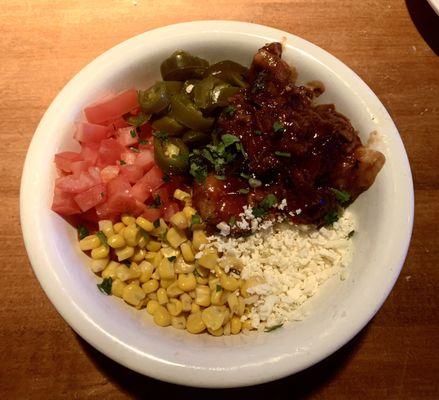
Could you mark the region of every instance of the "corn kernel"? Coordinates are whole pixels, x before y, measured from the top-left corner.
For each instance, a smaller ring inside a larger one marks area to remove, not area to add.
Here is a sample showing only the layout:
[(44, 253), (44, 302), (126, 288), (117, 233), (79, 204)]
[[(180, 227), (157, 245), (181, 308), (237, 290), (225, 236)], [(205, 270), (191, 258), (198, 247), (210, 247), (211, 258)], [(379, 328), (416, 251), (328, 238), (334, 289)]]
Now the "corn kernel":
[(141, 272), (141, 274), (139, 278), (140, 282), (143, 283), (147, 282), (150, 279), (154, 269), (153, 265), (149, 262), (147, 261), (143, 261), (139, 264), (139, 268)]
[(123, 282), (128, 280), (133, 279), (131, 270), (127, 266), (123, 264), (119, 264), (119, 265), (116, 269), (116, 278)]
[[(253, 328), (253, 327), (250, 320), (247, 320), (243, 322), (239, 321), (241, 322), (241, 330), (252, 330)], [(231, 327), (233, 327), (233, 318), (231, 322)], [(232, 334), (236, 334), (233, 329), (232, 330)], [(238, 324), (236, 321), (236, 326), (238, 326)]]
[(114, 235), (113, 224), (111, 220), (101, 220), (98, 222), (99, 230), (103, 232), (106, 237), (108, 238), (113, 235)]
[(197, 211), (193, 208), (189, 206), (187, 206), (183, 208), (183, 212), (185, 215), (187, 220), (190, 221), (193, 215), (197, 214)]
[(159, 287), (159, 283), (157, 280), (153, 279), (150, 280), (142, 284), (142, 288), (145, 293), (148, 294), (156, 291)]
[(198, 260), (198, 264), (202, 266), (211, 270), (214, 270), (218, 260), (218, 254), (216, 250), (212, 248), (208, 248), (203, 250), (202, 255)]
[(145, 249), (148, 242), (150, 238), (145, 234), (141, 234), (141, 236), (137, 245), (140, 249)]
[(229, 336), (231, 333), (231, 326), (230, 322), (228, 322), (224, 325), (223, 330), (223, 335), (225, 336)]
[(167, 289), (170, 285), (174, 283), (176, 281), (173, 279), (161, 279), (160, 282), (160, 286), (165, 289)]
[(220, 328), (223, 324), (225, 316), (225, 312), (221, 307), (215, 306), (210, 306), (203, 310), (201, 314), (202, 318), (203, 321), (207, 328), (212, 330), (214, 331)]
[(241, 316), (244, 314), (245, 309), (245, 305), (243, 297), (239, 296), (238, 297), (238, 306), (236, 310), (236, 315)]
[(113, 229), (115, 233), (120, 233), (121, 230), (125, 228), (125, 225), (121, 222), (117, 222), (119, 223), (114, 224)]
[(137, 245), (139, 241), (141, 236), (139, 227), (134, 223), (132, 223), (126, 227), (123, 233), (123, 235), (127, 244), (128, 245), (133, 247)]
[(169, 313), (165, 307), (161, 306), (159, 306), (156, 310), (153, 315), (153, 319), (156, 324), (163, 327), (169, 326), (171, 323), (171, 317)]
[(128, 246), (124, 246), (126, 247), (120, 248), (115, 250), (115, 253), (119, 261), (122, 261), (127, 259), (133, 256), (135, 251), (134, 247)]
[(150, 235), (152, 235), (158, 237), (164, 235), (168, 229), (168, 227), (165, 221), (161, 218), (160, 217), (159, 223), (160, 224), (156, 227), (150, 232), (149, 231)]
[(159, 253), (155, 253), (154, 259), (152, 261), (153, 266), (154, 266), (157, 270), (163, 258), (163, 254), (162, 256), (161, 252), (157, 252)]
[(171, 315), (172, 316), (178, 316), (182, 311), (182, 305), (181, 301), (175, 298), (171, 298), (167, 304), (166, 306), (168, 311)]
[(227, 302), (228, 305), (232, 314), (236, 314), (239, 306), (238, 298), (235, 294), (231, 293), (228, 297)]
[(124, 237), (120, 234), (115, 234), (111, 236), (110, 236), (107, 240), (108, 245), (113, 248), (116, 249), (124, 247), (126, 244)]
[(162, 279), (174, 279), (174, 275), (175, 277), (173, 262), (169, 261), (167, 258), (163, 258), (160, 263), (158, 267), (158, 271)]
[(211, 304), (214, 305), (221, 305), (222, 301), (223, 292), (218, 284), (219, 288), (219, 290), (217, 290), (217, 288), (212, 289), (211, 292)]
[(82, 251), (86, 251), (95, 249), (101, 246), (101, 242), (99, 238), (95, 235), (90, 235), (86, 237), (79, 241), (79, 246)]
[(157, 269), (155, 269), (151, 276), (151, 278), (156, 280), (159, 281), (160, 279), (160, 274), (159, 274)]
[(171, 247), (162, 247), (160, 251), (160, 252), (163, 256), (164, 257), (169, 258), (174, 257), (178, 257), (180, 253), (178, 250), (174, 249)]
[(195, 302), (200, 306), (208, 307), (210, 304), (210, 290), (208, 286), (203, 286), (199, 285), (201, 286), (197, 286), (195, 290), (196, 294)]
[(139, 216), (136, 220), (137, 225), (141, 228), (147, 232), (151, 232), (154, 228), (154, 224), (143, 217)]
[(207, 328), (209, 334), (213, 335), (214, 336), (223, 336), (224, 332), (223, 326), (217, 329), (218, 330), (213, 330), (209, 328)]
[(177, 316), (171, 316), (171, 325), (176, 329), (185, 329), (186, 325), (186, 319), (184, 315), (181, 315)]
[(197, 334), (203, 332), (206, 328), (206, 327), (201, 317), (201, 313), (191, 313), (187, 318), (186, 324), (186, 328), (188, 332), (195, 334)]
[(184, 201), (192, 196), (188, 193), (179, 189), (176, 189), (174, 192), (173, 197), (178, 200), (183, 201)]
[(152, 261), (156, 255), (158, 253), (149, 251), (145, 253), (145, 260), (146, 260), (150, 262), (152, 262)]
[(109, 247), (105, 245), (102, 245), (98, 247), (91, 250), (91, 257), (94, 259), (99, 259), (108, 258), (109, 252)]
[(167, 293), (168, 297), (175, 297), (179, 296), (184, 292), (179, 288), (177, 280), (176, 282), (175, 280), (166, 290), (167, 290)]
[(182, 243), (180, 247), (181, 253), (184, 260), (184, 261), (189, 263), (195, 261), (195, 256), (191, 246), (189, 242), (184, 242), (186, 243)]
[(188, 273), (190, 274), (179, 274), (177, 280), (179, 288), (184, 291), (187, 292), (194, 290), (196, 287), (196, 281), (195, 277), (193, 273)]
[(125, 225), (127, 226), (136, 222), (136, 219), (130, 215), (124, 214), (121, 219), (124, 224)]
[(127, 286), (126, 283), (123, 282), (118, 279), (114, 280), (113, 280), (112, 284), (111, 293), (116, 296), (122, 298), (123, 296), (123, 291), (126, 286)]
[(200, 230), (197, 230), (193, 232), (192, 243), (193, 246), (196, 251), (199, 251), (201, 246), (201, 245), (209, 243), (206, 235), (204, 231)]
[(182, 230), (188, 228), (189, 224), (188, 225), (188, 221), (184, 213), (180, 211), (180, 212), (175, 213), (170, 219), (170, 222), (177, 228)]
[(182, 311), (187, 312), (191, 311), (192, 299), (187, 293), (182, 293), (179, 298), (182, 304)]
[(169, 300), (166, 291), (167, 290), (163, 288), (159, 288), (157, 291), (157, 299), (159, 304), (162, 305), (166, 304), (168, 301)]
[(128, 303), (134, 306), (138, 306), (140, 303), (145, 297), (145, 292), (141, 289), (139, 285), (134, 283), (132, 283), (128, 284), (123, 290), (123, 299)]
[(230, 276), (228, 276), (224, 274), (220, 278), (220, 283), (222, 287), (226, 290), (233, 292), (239, 288), (241, 284), (240, 280)]
[(191, 308), (190, 312), (193, 313), (199, 313), (201, 311), (200, 306), (195, 303), (193, 303), (191, 304)]
[(153, 300), (157, 301), (157, 296), (156, 292), (151, 292), (153, 293), (148, 293), (147, 295), (147, 299), (149, 300)]
[(157, 300), (149, 300), (146, 307), (146, 311), (151, 315), (153, 315), (160, 305)]
[(131, 259), (134, 262), (139, 263), (144, 259), (146, 252), (146, 251), (142, 249), (137, 249)]
[(120, 264), (114, 261), (110, 261), (106, 268), (102, 271), (101, 276), (103, 279), (112, 277), (113, 281), (116, 279), (116, 270), (117, 268)]
[(151, 240), (147, 243), (146, 248), (147, 250), (151, 252), (158, 252), (161, 248), (161, 243), (155, 240)]
[(168, 230), (168, 231), (166, 235), (166, 238), (168, 242), (174, 249), (178, 249), (180, 245), (186, 241), (187, 239), (185, 233), (179, 230), (174, 227), (173, 227)]
[(175, 272), (178, 273), (190, 273), (194, 271), (195, 269), (195, 264), (191, 263), (186, 263), (182, 255), (178, 255), (174, 265)]
[(221, 291), (222, 289), (221, 285), (220, 284), (219, 278), (218, 278), (214, 275), (210, 275), (208, 279), (208, 283), (209, 287), (212, 291), (216, 291), (217, 289), (218, 284), (219, 285), (219, 289), (218, 290)]
[(102, 271), (105, 269), (109, 262), (109, 258), (105, 258), (101, 259), (92, 259), (91, 264), (91, 268), (94, 273), (97, 273)]
[(241, 321), (239, 317), (233, 317), (230, 322), (230, 330), (231, 334), (237, 334), (243, 329)]

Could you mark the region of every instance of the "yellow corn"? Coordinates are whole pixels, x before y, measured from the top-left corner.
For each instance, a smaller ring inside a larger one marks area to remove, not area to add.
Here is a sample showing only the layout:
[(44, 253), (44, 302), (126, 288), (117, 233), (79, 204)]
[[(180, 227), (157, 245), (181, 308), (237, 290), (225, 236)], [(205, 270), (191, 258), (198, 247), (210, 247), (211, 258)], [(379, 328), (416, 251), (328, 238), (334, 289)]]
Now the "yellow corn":
[(109, 254), (109, 247), (105, 245), (102, 245), (98, 247), (93, 249), (91, 252), (91, 257), (94, 259), (100, 259), (107, 258)]
[(123, 299), (128, 303), (134, 306), (138, 306), (140, 303), (145, 297), (145, 292), (141, 289), (139, 285), (133, 282), (133, 283), (128, 284), (123, 290)]
[(101, 259), (92, 259), (91, 264), (91, 268), (94, 273), (97, 273), (102, 271), (105, 269), (109, 262), (109, 258), (105, 258)]
[(153, 315), (160, 305), (157, 300), (149, 300), (146, 307), (147, 312), (151, 315)]
[(116, 270), (119, 265), (120, 264), (114, 261), (110, 261), (106, 268), (102, 271), (101, 276), (103, 279), (111, 277), (113, 280), (113, 282), (116, 278)]
[(173, 279), (161, 279), (160, 282), (160, 286), (165, 289), (167, 289), (170, 285), (174, 283), (176, 281)]
[(148, 262), (152, 262), (152, 261), (156, 255), (157, 253), (158, 252), (153, 252), (149, 251), (145, 253), (145, 260), (150, 261)]
[(139, 264), (139, 268), (141, 272), (141, 274), (139, 278), (140, 282), (143, 283), (147, 282), (150, 279), (153, 272), (154, 268), (150, 262), (144, 260)]
[(108, 245), (113, 248), (116, 249), (124, 247), (126, 244), (124, 237), (120, 234), (115, 234), (111, 236), (110, 236), (107, 240)]
[(224, 289), (232, 292), (236, 290), (240, 287), (241, 283), (241, 281), (235, 278), (224, 274), (220, 278), (220, 283), (221, 285)]
[(194, 290), (196, 287), (196, 281), (195, 277), (193, 273), (188, 273), (190, 274), (179, 274), (177, 279), (179, 288), (184, 291), (187, 292)]
[(188, 221), (184, 213), (180, 211), (180, 212), (175, 213), (170, 219), (170, 221), (176, 228), (181, 229), (185, 229), (189, 227)]
[[(250, 320), (247, 320), (243, 322), (239, 321), (241, 322), (241, 330), (252, 330), (253, 328), (253, 327)], [(232, 328), (232, 334), (235, 334), (233, 330)], [(238, 324), (236, 321), (236, 326), (238, 326)], [(233, 323), (230, 325), (233, 327)], [(233, 318), (232, 321), (233, 322)], [(237, 333), (239, 333), (238, 331)]]
[(150, 238), (146, 234), (142, 234), (137, 245), (140, 249), (145, 249), (148, 242)]
[(209, 243), (206, 235), (204, 231), (200, 230), (197, 230), (193, 232), (192, 243), (195, 250), (198, 251), (200, 250), (201, 245)]
[(149, 300), (153, 300), (157, 301), (157, 296), (156, 292), (151, 292), (153, 293), (148, 293), (147, 295), (147, 299)]
[(113, 235), (114, 235), (113, 224), (111, 220), (101, 220), (98, 222), (99, 230), (103, 232), (106, 237), (108, 238)]
[(147, 232), (151, 232), (154, 228), (154, 224), (143, 217), (139, 216), (136, 220), (137, 225), (141, 228)]
[(183, 208), (183, 212), (185, 215), (187, 220), (190, 221), (193, 215), (194, 215), (198, 212), (195, 209), (189, 206), (187, 206)]
[(218, 255), (217, 250), (212, 248), (208, 248), (203, 250), (202, 255), (198, 260), (198, 264), (202, 266), (211, 270), (214, 270), (216, 265), (217, 265)]
[(237, 334), (241, 331), (242, 327), (242, 325), (241, 321), (239, 317), (233, 317), (230, 322), (230, 330), (231, 334)]
[[(218, 279), (215, 275), (211, 275), (210, 277), (209, 275), (208, 282), (209, 288), (213, 291), (215, 291), (217, 289), (217, 285), (221, 286), (220, 284), (219, 277)], [(219, 290), (222, 290), (222, 287), (220, 287)]]
[(192, 298), (186, 293), (182, 293), (179, 298), (182, 304), (182, 311), (187, 312), (191, 311)]
[(207, 329), (209, 333), (210, 334), (214, 336), (222, 336), (224, 334), (224, 330), (223, 327), (218, 328), (217, 330), (213, 330), (209, 328)]
[(181, 255), (178, 255), (174, 265), (175, 271), (177, 273), (189, 273), (194, 271), (195, 269), (195, 264), (191, 263), (186, 263), (184, 259)]
[(101, 246), (101, 242), (99, 238), (95, 235), (90, 235), (86, 237), (79, 241), (79, 246), (82, 251), (86, 251), (95, 249)]
[(150, 280), (142, 284), (142, 288), (145, 293), (148, 294), (156, 291), (159, 287), (159, 283), (157, 280), (153, 279)]
[(242, 316), (244, 313), (245, 309), (245, 305), (243, 297), (239, 296), (238, 299), (238, 306), (235, 313), (237, 314), (235, 315)]
[(168, 311), (171, 315), (172, 316), (178, 316), (182, 311), (182, 305), (181, 301), (175, 298), (171, 298), (166, 306)]
[(154, 236), (158, 237), (161, 236), (167, 232), (168, 227), (165, 221), (161, 218), (160, 218), (158, 227), (156, 227), (150, 232), (149, 233)]
[(186, 326), (187, 331), (191, 333), (196, 334), (203, 332), (206, 328), (206, 327), (201, 317), (201, 313), (197, 312), (199, 313), (192, 313), (187, 317)]
[(199, 307), (196, 303), (192, 303), (191, 305), (191, 309), (190, 312), (193, 313), (199, 313), (201, 311), (200, 306)]
[(123, 264), (119, 264), (119, 265), (116, 269), (116, 278), (124, 282), (130, 279), (132, 279), (131, 276), (131, 270), (127, 266)]
[(238, 298), (235, 294), (231, 293), (228, 297), (227, 302), (228, 305), (232, 314), (236, 314), (238, 310), (239, 305)]
[(168, 301), (168, 297), (166, 291), (167, 290), (163, 288), (159, 288), (157, 291), (157, 299), (159, 304), (162, 305), (166, 304)]
[(132, 261), (138, 263), (145, 259), (144, 258), (146, 253), (146, 251), (142, 249), (137, 249), (131, 259)]
[(222, 301), (223, 291), (218, 283), (218, 287), (212, 289), (211, 292), (211, 304), (214, 305), (221, 305)]
[(217, 306), (210, 306), (203, 310), (201, 314), (202, 318), (203, 321), (207, 328), (208, 328), (214, 331), (220, 328), (223, 324), (225, 316), (225, 313), (223, 309)]
[(184, 242), (186, 243), (182, 243), (180, 247), (181, 253), (184, 260), (184, 261), (189, 263), (195, 261), (195, 256), (191, 246), (189, 242)]
[(163, 254), (162, 256), (161, 252), (157, 252), (159, 253), (155, 253), (155, 255), (152, 261), (153, 266), (154, 266), (157, 270), (163, 258)]
[(223, 330), (223, 335), (225, 336), (229, 336), (231, 333), (231, 326), (230, 322), (228, 322), (224, 325)]
[(167, 258), (163, 258), (160, 263), (158, 267), (158, 271), (162, 279), (174, 279), (174, 274), (175, 276), (173, 262), (169, 261)]
[(159, 274), (157, 269), (155, 269), (151, 276), (151, 278), (159, 281), (160, 279), (160, 274)]
[(178, 249), (180, 245), (186, 241), (187, 239), (185, 233), (179, 230), (174, 227), (173, 227), (168, 230), (168, 231), (166, 235), (166, 238), (169, 243), (174, 249)]
[(179, 189), (176, 189), (174, 192), (173, 197), (176, 199), (184, 202), (186, 200), (192, 196), (188, 193)]
[(115, 233), (120, 233), (121, 230), (125, 228), (125, 225), (121, 222), (117, 222), (119, 223), (114, 224), (113, 229)]
[(163, 327), (169, 326), (171, 323), (171, 317), (169, 313), (165, 307), (161, 306), (159, 306), (156, 310), (153, 315), (153, 319), (156, 324)]
[(136, 222), (136, 219), (130, 215), (124, 214), (121, 219), (123, 223), (127, 226)]
[(203, 286), (199, 285), (201, 286), (197, 286), (195, 290), (196, 294), (195, 302), (200, 306), (207, 307), (210, 305), (210, 290), (208, 286)]
[(161, 248), (161, 243), (155, 240), (151, 240), (147, 243), (146, 247), (148, 251), (153, 252), (158, 252)]
[(112, 282), (112, 284), (111, 293), (116, 296), (122, 298), (124, 289), (127, 285), (123, 282), (118, 279), (117, 279)]
[(139, 227), (134, 223), (130, 223), (125, 229), (123, 233), (127, 245), (132, 246), (137, 246), (141, 236)]
[(166, 288), (168, 297), (176, 297), (182, 294), (184, 292), (179, 288), (177, 280), (176, 282), (175, 280), (171, 285)]
[(135, 251), (134, 247), (128, 246), (124, 246), (126, 247), (120, 248), (115, 250), (115, 253), (119, 261), (122, 261), (127, 259), (133, 256)]
[(183, 330), (186, 326), (186, 319), (184, 315), (181, 315), (177, 316), (171, 316), (171, 324), (174, 328)]
[(160, 251), (160, 252), (163, 256), (164, 257), (168, 258), (175, 257), (179, 256), (179, 251), (169, 246), (167, 247), (163, 247), (163, 245)]

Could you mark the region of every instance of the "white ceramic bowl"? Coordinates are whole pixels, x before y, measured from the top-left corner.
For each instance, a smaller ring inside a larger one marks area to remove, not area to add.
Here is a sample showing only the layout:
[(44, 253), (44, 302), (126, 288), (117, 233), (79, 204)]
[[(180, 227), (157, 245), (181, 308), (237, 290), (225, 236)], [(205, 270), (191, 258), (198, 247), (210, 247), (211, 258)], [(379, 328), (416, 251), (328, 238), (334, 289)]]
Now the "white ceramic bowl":
[[(388, 113), (375, 95), (357, 75), (334, 57), (312, 44), (288, 33), (260, 25), (226, 21), (199, 21), (160, 28), (129, 39), (106, 52), (88, 65), (69, 82), (52, 103), (38, 126), (29, 149), (22, 178), (21, 193), (21, 219), (26, 247), (35, 272), (48, 297), (71, 327), (95, 348), (123, 365), (148, 376), (180, 384), (205, 387), (234, 387), (261, 383), (277, 379), (304, 369), (328, 356), (349, 341), (374, 315), (387, 297), (402, 268), (411, 235), (413, 214), (413, 191), (410, 169), (404, 148), (397, 130)], [(56, 170), (52, 162), (54, 154), (61, 150), (75, 148), (70, 129), (72, 122), (79, 117), (84, 106), (98, 99), (110, 90), (118, 91), (132, 86), (144, 88), (159, 78), (159, 63), (176, 49), (186, 49), (213, 62), (228, 58), (248, 65), (257, 49), (268, 42), (279, 41), (286, 39), (284, 58), (298, 69), (300, 83), (318, 79), (324, 82), (327, 91), (319, 101), (334, 102), (339, 110), (348, 116), (365, 141), (371, 131), (378, 130), (384, 138), (377, 147), (386, 155), (386, 163), (372, 188), (361, 196), (351, 208), (358, 218), (359, 228), (355, 238), (355, 256), (346, 281), (333, 279), (304, 307), (311, 313), (304, 321), (292, 323), (273, 333), (216, 338), (206, 335), (195, 336), (169, 328), (155, 327), (146, 312), (133, 310), (114, 297), (103, 296), (96, 288), (97, 279), (85, 265), (85, 258), (78, 248), (75, 230), (50, 209)]]

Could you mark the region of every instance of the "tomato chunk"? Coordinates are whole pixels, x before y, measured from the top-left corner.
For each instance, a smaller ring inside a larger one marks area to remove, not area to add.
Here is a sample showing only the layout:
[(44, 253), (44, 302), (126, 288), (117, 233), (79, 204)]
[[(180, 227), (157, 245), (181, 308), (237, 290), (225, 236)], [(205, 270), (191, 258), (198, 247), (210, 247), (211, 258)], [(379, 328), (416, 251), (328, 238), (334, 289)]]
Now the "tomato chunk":
[(78, 161), (82, 160), (82, 158), (81, 154), (74, 152), (62, 152), (55, 155), (55, 163), (58, 168), (65, 172), (72, 172), (71, 167), (72, 163)]
[(127, 127), (118, 129), (116, 133), (117, 139), (122, 145), (126, 147), (130, 146), (135, 145), (138, 143), (138, 136), (135, 127), (129, 126), (131, 127)]
[(163, 183), (163, 172), (158, 166), (154, 166), (133, 186), (132, 191), (133, 196), (139, 201), (143, 202), (150, 197), (152, 192), (159, 188)]
[(161, 217), (163, 210), (158, 208), (153, 208), (145, 207), (147, 208), (143, 211), (142, 216), (146, 219), (152, 222), (156, 220)]
[(144, 149), (146, 150), (141, 150), (137, 155), (136, 160), (135, 158), (134, 164), (142, 168), (144, 172), (148, 171), (153, 167), (154, 163), (154, 154), (153, 149)]
[(79, 122), (76, 126), (76, 130), (74, 136), (74, 138), (80, 142), (84, 143), (99, 142), (108, 137), (110, 131), (108, 127), (90, 123), (84, 122)]
[(88, 210), (105, 201), (106, 197), (106, 190), (105, 185), (99, 184), (81, 193), (74, 196), (75, 201), (83, 212), (88, 211)]
[(52, 206), (52, 210), (63, 216), (68, 216), (81, 213), (81, 211), (76, 203), (73, 198), (74, 194), (64, 192), (56, 188), (55, 187)]
[(99, 148), (99, 160), (101, 164), (109, 165), (116, 164), (117, 161), (121, 159), (121, 155), (125, 150), (123, 146), (116, 140), (112, 138), (101, 141)]
[(121, 176), (125, 177), (129, 182), (133, 184), (135, 183), (143, 177), (143, 169), (135, 165), (122, 165), (120, 169)]

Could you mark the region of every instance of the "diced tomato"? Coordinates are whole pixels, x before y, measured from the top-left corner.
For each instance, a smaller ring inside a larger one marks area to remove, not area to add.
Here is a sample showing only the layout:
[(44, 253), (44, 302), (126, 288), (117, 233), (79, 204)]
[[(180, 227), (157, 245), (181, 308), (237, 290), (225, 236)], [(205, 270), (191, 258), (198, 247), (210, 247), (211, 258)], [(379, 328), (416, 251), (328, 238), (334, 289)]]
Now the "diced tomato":
[(108, 207), (108, 211), (111, 213), (127, 213), (136, 216), (140, 215), (144, 211), (145, 207), (142, 203), (138, 202), (131, 194), (127, 193), (117, 193), (110, 197), (107, 203)]
[(134, 145), (138, 143), (138, 136), (135, 127), (130, 126), (132, 127), (120, 128), (116, 133), (117, 139), (123, 146), (128, 147)]
[(109, 129), (114, 131), (115, 132), (120, 128), (124, 128), (130, 126), (123, 117), (121, 117), (114, 119), (115, 120), (105, 122), (105, 125), (109, 127)]
[(84, 143), (99, 142), (104, 139), (109, 135), (110, 131), (108, 127), (100, 125), (84, 122), (80, 122), (76, 124), (76, 130), (74, 136), (74, 138), (80, 142)]
[(81, 144), (81, 155), (83, 159), (84, 160), (88, 161), (93, 165), (95, 165), (97, 161), (98, 157), (98, 152), (100, 145), (99, 143), (89, 143), (85, 144)]
[(163, 172), (158, 166), (154, 166), (134, 185), (132, 189), (132, 193), (135, 198), (141, 202), (145, 202), (146, 199), (151, 196), (151, 193), (160, 187), (163, 183)]
[(96, 167), (93, 166), (88, 169), (88, 172), (90, 176), (95, 182), (96, 185), (101, 183), (102, 181), (100, 173), (100, 169)]
[(76, 203), (73, 198), (73, 194), (67, 193), (62, 191), (55, 187), (52, 206), (52, 210), (56, 212), (61, 215), (66, 216), (77, 214), (79, 214), (81, 211)]
[(121, 161), (122, 159), (125, 163), (126, 164), (130, 165), (134, 165), (137, 157), (137, 154), (131, 151), (125, 151), (121, 156)]
[(62, 152), (55, 155), (55, 160), (56, 166), (60, 169), (65, 172), (71, 172), (71, 164), (82, 159), (81, 154), (74, 152)]
[(122, 92), (109, 98), (89, 106), (84, 109), (84, 113), (88, 121), (92, 123), (101, 123), (106, 121), (113, 120), (129, 112), (139, 106), (137, 92), (134, 88)]
[(96, 210), (95, 208), (92, 208), (85, 212), (82, 212), (81, 215), (81, 219), (85, 221), (83, 221), (81, 222), (88, 221), (97, 224), (101, 218), (97, 215)]
[(80, 193), (85, 191), (97, 184), (96, 180), (92, 177), (86, 172), (81, 172), (78, 177), (71, 175), (66, 176), (57, 178), (55, 182), (56, 188), (64, 192), (69, 193)]
[(136, 158), (134, 164), (142, 168), (144, 172), (148, 171), (153, 167), (154, 163), (154, 153), (152, 149), (145, 149), (147, 150), (143, 150), (138, 153)]
[(161, 217), (162, 213), (163, 210), (158, 208), (151, 208), (147, 207), (143, 212), (142, 215), (144, 218), (152, 222), (156, 220)]
[(99, 162), (106, 165), (111, 165), (116, 164), (117, 161), (121, 159), (121, 154), (125, 150), (123, 146), (116, 140), (112, 138), (106, 139), (101, 141), (99, 148)]
[(121, 193), (131, 194), (131, 186), (127, 179), (126, 178), (121, 176), (117, 176), (117, 177), (108, 182), (107, 188), (109, 197), (113, 196), (114, 194)]
[(179, 211), (180, 211), (179, 205), (175, 202), (170, 202), (164, 207), (163, 212), (163, 218), (165, 221), (169, 221), (172, 216)]
[(106, 190), (105, 185), (99, 184), (85, 191), (74, 196), (75, 201), (83, 212), (84, 212), (94, 207), (99, 204), (104, 202), (106, 198)]
[(107, 166), (100, 171), (101, 178), (104, 184), (105, 183), (106, 183), (118, 176), (120, 169), (118, 165), (111, 165)]
[(76, 161), (71, 164), (71, 171), (74, 176), (79, 177), (82, 172), (88, 172), (88, 168), (92, 166), (91, 162), (89, 161)]
[(125, 177), (129, 182), (133, 184), (143, 177), (143, 169), (135, 165), (122, 165), (120, 169), (121, 176)]

